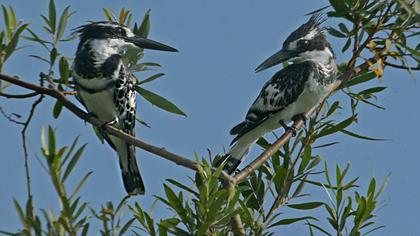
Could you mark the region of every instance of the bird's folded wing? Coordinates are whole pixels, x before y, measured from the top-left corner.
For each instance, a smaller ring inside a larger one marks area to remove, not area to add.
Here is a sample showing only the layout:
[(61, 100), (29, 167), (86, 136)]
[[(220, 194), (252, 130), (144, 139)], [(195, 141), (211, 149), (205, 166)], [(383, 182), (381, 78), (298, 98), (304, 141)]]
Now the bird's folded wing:
[(309, 63), (304, 63), (297, 65), (290, 65), (278, 72), (266, 83), (258, 96), (250, 108), (246, 116), (246, 120), (233, 128), (230, 132), (233, 135), (237, 135), (232, 142), (232, 143), (238, 140), (242, 136), (262, 123), (268, 118), (274, 114), (284, 109), (289, 105), (294, 103), (302, 93), (305, 87), (305, 83), (308, 79), (310, 75), (310, 67), (313, 66)]

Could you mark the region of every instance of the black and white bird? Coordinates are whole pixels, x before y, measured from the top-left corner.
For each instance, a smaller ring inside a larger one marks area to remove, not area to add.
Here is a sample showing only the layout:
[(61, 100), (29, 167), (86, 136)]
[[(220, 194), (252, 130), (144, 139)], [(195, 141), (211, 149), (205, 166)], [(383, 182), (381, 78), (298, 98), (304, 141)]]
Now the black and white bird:
[(286, 129), (295, 128), (285, 125), (304, 113), (324, 99), (332, 88), (338, 77), (338, 72), (333, 51), (327, 40), (324, 29), (320, 26), (325, 19), (321, 14), (314, 14), (308, 21), (296, 30), (284, 41), (282, 49), (270, 57), (257, 67), (256, 72), (261, 71), (286, 61), (293, 63), (279, 71), (263, 86), (262, 90), (250, 108), (246, 116), (245, 120), (231, 129), (230, 134), (236, 135), (231, 144), (232, 145), (228, 153), (215, 162), (216, 167), (225, 164), (224, 169), (229, 173), (235, 171), (238, 166), (245, 157), (254, 143), (266, 133), (282, 127)]
[[(76, 33), (80, 34), (80, 41), (77, 50), (73, 66), (73, 75), (78, 93), (79, 98), (90, 114), (94, 115), (106, 124), (109, 123), (129, 134), (135, 136), (136, 93), (135, 88), (136, 80), (123, 62), (122, 57), (125, 51), (135, 48), (152, 49), (166, 51), (177, 51), (176, 49), (154, 41), (136, 36), (130, 29), (117, 23), (107, 22), (95, 22), (78, 27)], [(122, 177), (125, 189), (131, 195), (144, 194), (145, 188), (136, 162), (135, 147), (112, 135), (103, 134), (104, 138), (108, 143), (118, 153)]]

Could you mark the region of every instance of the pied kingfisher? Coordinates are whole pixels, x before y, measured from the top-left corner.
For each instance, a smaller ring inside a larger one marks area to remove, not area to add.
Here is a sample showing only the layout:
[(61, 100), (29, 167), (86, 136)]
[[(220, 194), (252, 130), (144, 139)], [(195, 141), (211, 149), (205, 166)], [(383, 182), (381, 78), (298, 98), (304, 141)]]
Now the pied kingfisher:
[(286, 126), (290, 122), (307, 111), (315, 105), (320, 103), (327, 95), (334, 85), (337, 80), (338, 72), (334, 54), (332, 49), (326, 38), (325, 32), (320, 26), (326, 19), (320, 14), (314, 14), (308, 21), (296, 30), (284, 41), (282, 49), (270, 57), (256, 68), (256, 73), (286, 61), (292, 62), (292, 64), (277, 72), (263, 87), (260, 93), (250, 108), (246, 116), (245, 120), (231, 129), (230, 134), (236, 135), (231, 144), (232, 145), (227, 154), (216, 160), (215, 165), (218, 166), (225, 163), (224, 170), (231, 174), (238, 166), (245, 157), (253, 144), (266, 133), (282, 127), (286, 129), (292, 129), (295, 134), (295, 128)]
[[(125, 51), (131, 48), (141, 48), (168, 51), (177, 51), (176, 49), (154, 41), (136, 36), (130, 29), (117, 23), (109, 22), (95, 22), (78, 27), (76, 31), (80, 36), (80, 42), (79, 42), (73, 66), (73, 75), (78, 93), (79, 98), (90, 114), (95, 116), (106, 124), (109, 123), (129, 134), (135, 136), (136, 93), (135, 88), (136, 80), (123, 62), (122, 57)], [(129, 195), (144, 194), (145, 188), (137, 165), (135, 153), (135, 147), (112, 135), (103, 134), (104, 138), (113, 149), (118, 153), (123, 182), (126, 190)]]

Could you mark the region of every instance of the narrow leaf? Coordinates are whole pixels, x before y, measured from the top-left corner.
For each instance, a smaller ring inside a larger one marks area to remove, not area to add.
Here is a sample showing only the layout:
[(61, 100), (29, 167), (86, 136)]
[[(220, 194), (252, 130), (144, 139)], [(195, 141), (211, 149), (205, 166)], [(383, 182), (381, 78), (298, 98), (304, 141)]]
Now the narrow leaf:
[(147, 83), (157, 79), (165, 75), (164, 73), (160, 73), (153, 75), (144, 80), (138, 82), (140, 83), (138, 83), (139, 85), (142, 84)]
[(62, 182), (66, 182), (65, 181), (78, 161), (80, 158), (87, 144), (83, 144), (82, 147), (77, 150), (75, 154), (71, 159), (68, 165), (67, 166), (65, 171), (63, 175)]
[(278, 221), (272, 224), (267, 228), (269, 228), (281, 225), (288, 225), (299, 221), (308, 220), (313, 220), (317, 221), (318, 220), (314, 217), (309, 216), (305, 216), (305, 217), (294, 218), (284, 219)]
[(62, 102), (58, 100), (57, 101), (54, 106), (53, 111), (53, 116), (56, 120), (58, 118), (62, 110), (63, 106)]
[(136, 86), (136, 89), (139, 94), (151, 103), (164, 110), (175, 114), (181, 115), (186, 117), (186, 114), (175, 105), (166, 99), (150, 91), (145, 89), (138, 86)]
[(289, 204), (286, 206), (294, 209), (305, 210), (307, 210), (314, 209), (319, 207), (323, 205), (325, 203), (321, 202), (307, 202), (309, 203), (293, 204)]

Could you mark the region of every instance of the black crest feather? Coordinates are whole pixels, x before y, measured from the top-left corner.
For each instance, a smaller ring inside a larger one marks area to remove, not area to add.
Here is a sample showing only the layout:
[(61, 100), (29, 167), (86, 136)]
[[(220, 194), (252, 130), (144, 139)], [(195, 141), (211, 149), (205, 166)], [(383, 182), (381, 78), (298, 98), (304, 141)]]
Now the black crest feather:
[(324, 13), (320, 12), (318, 12), (313, 14), (307, 22), (299, 27), (298, 29), (291, 33), (291, 34), (285, 41), (283, 45), (285, 47), (291, 42), (292, 42), (304, 36), (317, 27), (321, 32), (322, 30), (320, 26), (323, 22), (325, 22), (327, 18), (326, 18)]

